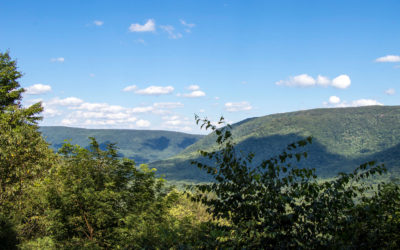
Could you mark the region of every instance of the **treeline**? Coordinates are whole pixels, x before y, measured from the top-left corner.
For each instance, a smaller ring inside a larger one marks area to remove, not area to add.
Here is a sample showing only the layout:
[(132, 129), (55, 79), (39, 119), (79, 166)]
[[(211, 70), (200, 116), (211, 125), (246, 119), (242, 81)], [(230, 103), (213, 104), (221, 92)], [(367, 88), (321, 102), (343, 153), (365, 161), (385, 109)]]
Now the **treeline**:
[(215, 179), (212, 183), (192, 186), (185, 191), (179, 191), (167, 185), (165, 180), (156, 176), (156, 169), (148, 169), (145, 165), (137, 166), (130, 159), (120, 159), (115, 145), (109, 144), (106, 150), (101, 150), (96, 140), (91, 137), (91, 147), (87, 149), (66, 142), (56, 154), (51, 150), (38, 131), (37, 121), (42, 110), (40, 102), (25, 109), (20, 103), (23, 90), (17, 80), (22, 76), (8, 53), (0, 53), (0, 249), (156, 249), (239, 248), (254, 249), (297, 248), (400, 248), (400, 189), (398, 183), (388, 182), (372, 185), (368, 181), (371, 177), (386, 172), (384, 166), (370, 162), (363, 164), (350, 173), (341, 173), (335, 178), (323, 181), (318, 179), (313, 169), (295, 167), (296, 163), (308, 156), (302, 149), (313, 140), (309, 138), (288, 145), (287, 150), (275, 157), (266, 160), (256, 167), (249, 167), (254, 155), (240, 155), (232, 141), (229, 125), (219, 129), (206, 119), (196, 118), (198, 124), (213, 131), (217, 136), (218, 151), (200, 153), (215, 165), (198, 162), (192, 163), (207, 172)]

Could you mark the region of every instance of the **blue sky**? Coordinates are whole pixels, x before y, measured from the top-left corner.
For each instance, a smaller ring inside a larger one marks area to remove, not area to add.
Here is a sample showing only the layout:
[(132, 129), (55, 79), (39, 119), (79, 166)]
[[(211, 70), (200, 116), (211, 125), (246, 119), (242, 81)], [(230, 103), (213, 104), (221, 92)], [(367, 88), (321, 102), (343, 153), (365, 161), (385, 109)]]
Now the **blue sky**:
[(236, 122), (249, 117), (314, 108), (372, 105), (400, 105), (400, 1), (204, 1), (0, 1), (0, 51), (9, 50), (24, 75), (20, 82), (27, 90), (24, 96), (24, 106), (41, 100), (45, 108), (41, 125), (58, 125), (93, 128), (159, 129), (203, 134), (194, 123), (194, 113), (216, 120), (222, 115), (230, 122)]

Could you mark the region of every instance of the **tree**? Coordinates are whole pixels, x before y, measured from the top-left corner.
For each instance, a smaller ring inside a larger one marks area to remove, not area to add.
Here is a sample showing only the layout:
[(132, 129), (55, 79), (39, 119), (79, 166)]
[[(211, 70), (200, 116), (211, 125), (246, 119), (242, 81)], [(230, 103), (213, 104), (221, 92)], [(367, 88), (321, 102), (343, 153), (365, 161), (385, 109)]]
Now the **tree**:
[(23, 75), (17, 70), (16, 61), (11, 59), (8, 52), (4, 53), (0, 53), (0, 110), (2, 110), (6, 107), (10, 105), (15, 105), (21, 98), (21, 93), (24, 92), (24, 89), (20, 88), (20, 84), (18, 83), (18, 79)]
[[(196, 117), (196, 122), (207, 129), (211, 128), (217, 137), (218, 150), (213, 152), (199, 151), (203, 157), (214, 161), (214, 165), (198, 161), (191, 162), (205, 170), (215, 179), (214, 183), (197, 185), (198, 194), (194, 200), (203, 202), (215, 218), (226, 219), (230, 224), (220, 228), (232, 236), (219, 244), (224, 247), (245, 248), (319, 248), (323, 247), (338, 248), (385, 248), (400, 247), (397, 239), (394, 244), (392, 239), (399, 238), (400, 215), (399, 196), (399, 188), (391, 188), (379, 189), (373, 196), (374, 188), (365, 180), (376, 174), (381, 174), (386, 171), (383, 165), (376, 165), (373, 161), (362, 164), (351, 173), (340, 173), (337, 177), (330, 180), (319, 180), (315, 174), (315, 169), (297, 168), (296, 163), (308, 155), (300, 149), (312, 142), (311, 136), (291, 144), (280, 154), (264, 161), (256, 166), (251, 165), (254, 154), (243, 155), (237, 151), (231, 137), (231, 127), (228, 125), (219, 129), (208, 120)], [(369, 237), (367, 241), (363, 236), (377, 235), (376, 228), (382, 230), (377, 237)], [(395, 197), (391, 202), (388, 193)], [(220, 124), (225, 123), (221, 117)], [(380, 206), (381, 202), (386, 206)]]
[(42, 110), (41, 104), (37, 103), (27, 108), (22, 107), (19, 101), (21, 100), (21, 94), (24, 90), (19, 85), (18, 80), (22, 75), (17, 69), (15, 61), (10, 58), (8, 52), (4, 53), (0, 53), (0, 157), (0, 215), (3, 220), (7, 220), (14, 225), (18, 233), (19, 238), (29, 235), (35, 231), (34, 223), (29, 222), (35, 215), (31, 207), (27, 207), (29, 203), (29, 192), (36, 180), (45, 176), (55, 160), (55, 156), (42, 137), (38, 130), (37, 121), (41, 119), (38, 115)]
[[(106, 151), (102, 151), (95, 139), (91, 138), (91, 148), (87, 149), (67, 143), (58, 151), (63, 160), (51, 172), (50, 176), (44, 181), (40, 192), (44, 194), (45, 211), (46, 217), (43, 223), (47, 225), (47, 236), (51, 237), (59, 247), (74, 248), (78, 247), (101, 248), (136, 246), (141, 247), (152, 244), (159, 241), (152, 242), (151, 237), (157, 227), (157, 222), (161, 221), (166, 208), (164, 199), (167, 193), (162, 180), (155, 177), (154, 170), (148, 169), (146, 165), (136, 168), (134, 162), (128, 159), (119, 160), (115, 145), (109, 144)], [(156, 234), (152, 237), (156, 240)]]

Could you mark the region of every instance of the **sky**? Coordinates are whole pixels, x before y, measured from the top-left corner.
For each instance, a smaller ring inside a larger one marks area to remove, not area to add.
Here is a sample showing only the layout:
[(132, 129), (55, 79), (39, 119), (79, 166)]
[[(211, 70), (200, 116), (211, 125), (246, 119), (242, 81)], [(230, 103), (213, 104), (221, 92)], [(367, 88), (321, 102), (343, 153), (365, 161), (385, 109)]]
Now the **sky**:
[(400, 105), (400, 1), (339, 1), (285, 1), (217, 0), (205, 1), (116, 1), (72, 0), (64, 1), (0, 0), (0, 52), (9, 51), (23, 73), (20, 83), (26, 91), (23, 96), (23, 105), (28, 106), (41, 100), (44, 107), (42, 126), (68, 126), (73, 127), (168, 130), (192, 133), (208, 133), (195, 125), (194, 114), (216, 121), (222, 116), (231, 124), (250, 117), (308, 109), (373, 105)]

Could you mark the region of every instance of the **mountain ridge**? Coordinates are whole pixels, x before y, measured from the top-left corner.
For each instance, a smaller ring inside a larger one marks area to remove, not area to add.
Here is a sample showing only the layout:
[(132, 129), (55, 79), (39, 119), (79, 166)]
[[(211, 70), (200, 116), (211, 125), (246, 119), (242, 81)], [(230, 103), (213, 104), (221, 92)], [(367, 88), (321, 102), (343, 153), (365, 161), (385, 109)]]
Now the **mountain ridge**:
[(175, 155), (185, 148), (205, 136), (172, 131), (156, 130), (115, 129), (95, 129), (79, 128), (60, 126), (43, 126), (38, 129), (46, 140), (54, 150), (60, 148), (64, 141), (71, 139), (71, 144), (77, 144), (83, 147), (88, 147), (90, 142), (89, 137), (95, 137), (103, 150), (107, 143), (115, 143), (119, 150), (120, 156), (132, 159), (138, 164), (164, 159)]
[[(388, 163), (388, 169), (397, 171), (400, 165), (400, 159), (394, 155), (400, 142), (400, 106), (369, 106), (365, 107), (335, 108), (314, 109), (268, 115), (245, 120), (232, 125), (232, 137), (234, 142), (238, 143), (237, 148), (246, 152), (253, 152), (256, 156), (254, 162), (256, 164), (267, 158), (280, 153), (290, 143), (308, 136), (314, 136), (313, 144), (304, 149), (310, 153), (308, 159), (300, 163), (300, 165), (315, 168), (320, 175), (328, 177), (333, 175), (340, 171), (350, 171), (360, 164), (375, 157)], [(216, 134), (212, 133), (191, 145), (176, 155), (168, 159), (154, 162), (149, 165), (158, 169), (160, 173), (171, 179), (181, 180), (202, 181), (208, 179), (193, 166), (189, 166), (192, 159), (199, 159), (198, 149), (210, 151), (215, 149)]]

